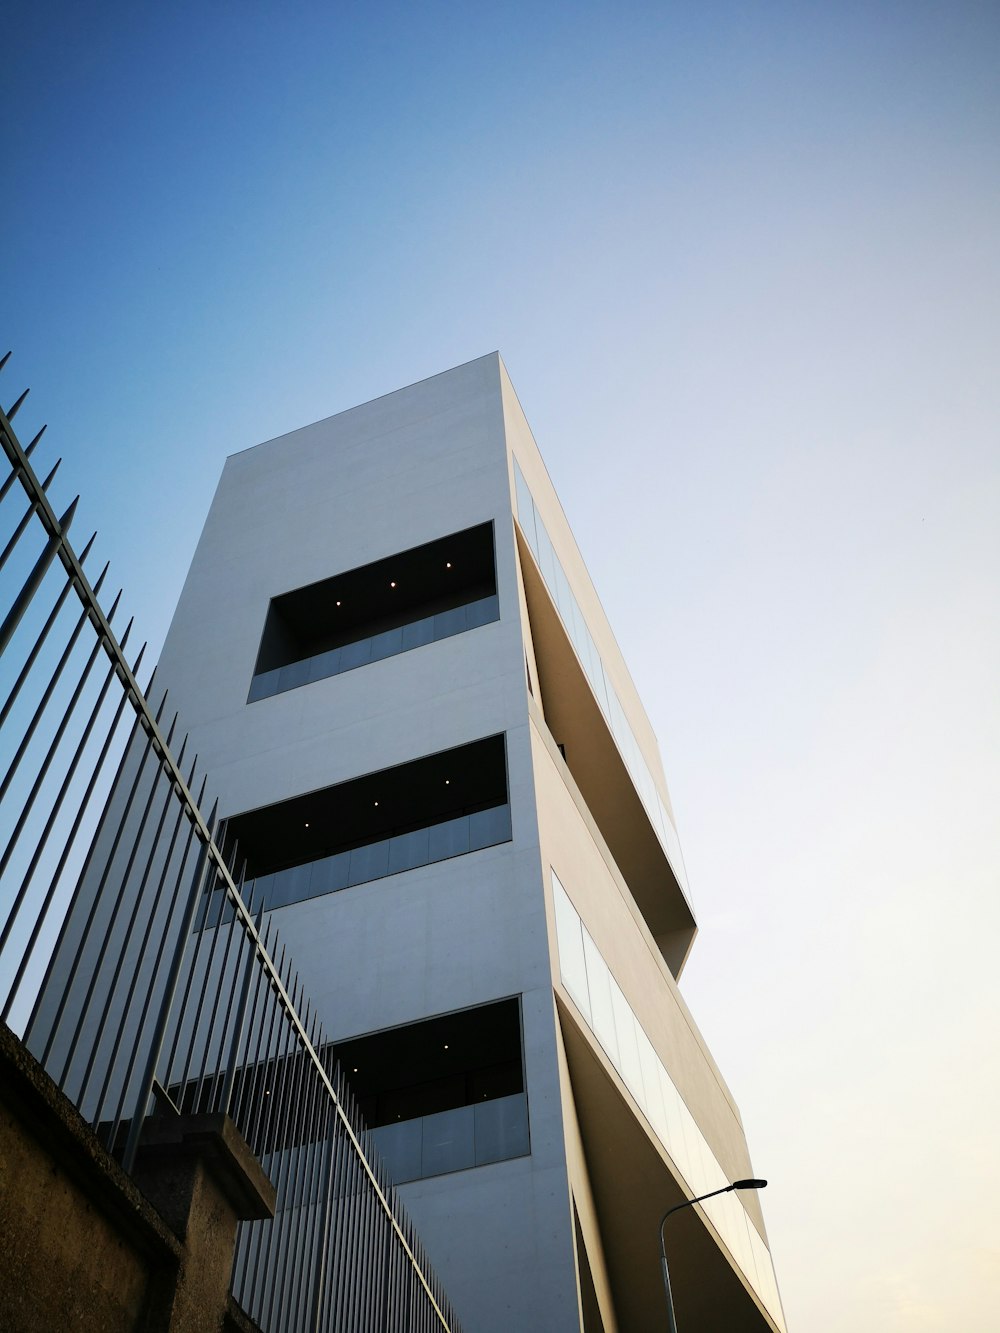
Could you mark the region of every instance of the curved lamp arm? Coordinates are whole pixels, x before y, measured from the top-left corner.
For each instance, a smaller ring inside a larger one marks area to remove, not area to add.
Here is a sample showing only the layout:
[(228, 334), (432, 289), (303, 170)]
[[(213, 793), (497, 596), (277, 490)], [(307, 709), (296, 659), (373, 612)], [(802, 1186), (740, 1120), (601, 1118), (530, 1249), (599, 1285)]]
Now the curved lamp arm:
[(766, 1187), (767, 1180), (749, 1178), (736, 1181), (724, 1187), (682, 1202), (672, 1207), (665, 1212), (659, 1224), (659, 1233), (662, 1267), (669, 1322), (670, 1333), (678, 1333), (672, 1298), (672, 1293), (665, 1247), (664, 1226), (668, 1217), (678, 1211), (721, 1194), (737, 1190), (758, 1190)]

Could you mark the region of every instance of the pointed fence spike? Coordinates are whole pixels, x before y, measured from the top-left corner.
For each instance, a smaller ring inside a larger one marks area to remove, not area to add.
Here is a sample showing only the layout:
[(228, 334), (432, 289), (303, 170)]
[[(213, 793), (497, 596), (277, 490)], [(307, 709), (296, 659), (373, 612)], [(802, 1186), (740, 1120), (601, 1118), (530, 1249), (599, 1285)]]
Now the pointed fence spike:
[(106, 618), (109, 624), (116, 613), (124, 590), (120, 588), (114, 600), (110, 609), (106, 614)]
[(78, 557), (78, 561), (82, 566), (89, 554), (96, 539), (97, 534), (96, 530), (91, 536)]
[(63, 535), (67, 532), (73, 521), (80, 497), (78, 494), (72, 502), (59, 522), (60, 529)]
[(127, 644), (128, 639), (134, 623), (134, 615), (129, 621), (119, 642), (119, 647), (124, 649)]
[(57, 473), (63, 459), (60, 456), (46, 478), (42, 481), (42, 489), (46, 491)]
[(41, 439), (47, 428), (46, 422), (39, 430), (24, 450), (25, 457), (29, 459), (36, 446)]
[(109, 569), (110, 562), (107, 562), (101, 572), (96, 582), (93, 586), (93, 591), (96, 596), (99, 592)]
[(31, 391), (27, 387), (6, 414), (9, 421), (12, 421), (20, 407)]
[(4, 354), (2, 358), (0, 358), (0, 370), (1, 372), (9, 360), (11, 355), (11, 351), (9, 349), (8, 352)]

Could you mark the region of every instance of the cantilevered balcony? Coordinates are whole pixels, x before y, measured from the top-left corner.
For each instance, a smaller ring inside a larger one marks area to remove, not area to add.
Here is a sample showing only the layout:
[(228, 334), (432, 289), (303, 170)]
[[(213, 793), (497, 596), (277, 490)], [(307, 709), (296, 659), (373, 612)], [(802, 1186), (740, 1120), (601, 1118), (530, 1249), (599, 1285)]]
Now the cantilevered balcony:
[[(647, 966), (624, 967), (628, 950), (616, 950), (617, 976), (554, 872), (551, 881), (557, 952), (556, 993), (572, 1088), (600, 1223), (601, 1237), (620, 1325), (638, 1333), (663, 1327), (656, 1226), (660, 1215), (676, 1202), (725, 1187), (734, 1177), (752, 1175), (737, 1111), (671, 979), (649, 961)], [(726, 1329), (728, 1333), (762, 1333), (785, 1328), (758, 1202), (729, 1192), (698, 1206), (670, 1236), (679, 1324)], [(645, 946), (633, 924), (634, 941), (638, 958)], [(637, 1007), (657, 1020), (639, 1020)]]

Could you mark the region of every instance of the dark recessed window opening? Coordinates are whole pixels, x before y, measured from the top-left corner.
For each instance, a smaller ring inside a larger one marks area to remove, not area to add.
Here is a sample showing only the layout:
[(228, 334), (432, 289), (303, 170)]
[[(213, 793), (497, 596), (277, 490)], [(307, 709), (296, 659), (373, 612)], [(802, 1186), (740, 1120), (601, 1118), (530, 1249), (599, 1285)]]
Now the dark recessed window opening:
[(523, 1071), (520, 1004), (515, 998), (334, 1044), (327, 1053), (338, 1061), (394, 1180), (399, 1182), (521, 1156), (529, 1151), (527, 1111)]
[[(325, 1046), (320, 1053), (327, 1068), (337, 1063), (395, 1183), (521, 1157), (530, 1152), (519, 998), (512, 998)], [(261, 1104), (271, 1091), (307, 1076), (311, 1065), (299, 1051), (279, 1054), (236, 1070), (231, 1104)], [(257, 1113), (252, 1118), (251, 1147), (257, 1156), (315, 1141), (314, 1135)], [(166, 1093), (175, 1108), (187, 1114), (209, 1109), (223, 1073), (171, 1085)]]
[(273, 598), (268, 609), (248, 703), (359, 667), (499, 619), (492, 523), (488, 522)]
[(239, 860), (246, 859), (246, 879), (255, 881), (253, 899), (268, 908), (275, 908), (511, 840), (505, 741), (500, 734), (236, 816), (227, 821), (224, 843), (227, 854), (236, 848)]

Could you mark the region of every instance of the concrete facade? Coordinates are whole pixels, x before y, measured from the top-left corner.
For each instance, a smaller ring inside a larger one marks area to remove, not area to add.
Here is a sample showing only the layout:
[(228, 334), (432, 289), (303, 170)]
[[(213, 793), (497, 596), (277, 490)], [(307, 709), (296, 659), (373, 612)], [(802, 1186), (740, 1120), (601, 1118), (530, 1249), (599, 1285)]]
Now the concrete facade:
[[(695, 932), (657, 743), (498, 355), (493, 354), (228, 459), (164, 648), (160, 670), (208, 768), (224, 814), (232, 817), (489, 736), (505, 736), (511, 840), (276, 908), (281, 934), (332, 1037), (344, 1040), (512, 997), (519, 999), (530, 1153), (412, 1181), (400, 1193), (469, 1333), (659, 1328), (663, 1319), (655, 1215), (720, 1171), (729, 1179), (752, 1174), (738, 1111), (675, 985)], [(483, 523), (492, 523), (499, 620), (248, 704), (267, 609), (275, 597)], [(678, 1240), (677, 1305), (703, 1329), (782, 1328), (758, 1200), (747, 1194), (745, 1210), (716, 1217), (693, 1208)], [(592, 978), (597, 978), (596, 948), (620, 989), (615, 1022), (640, 1025), (647, 1093), (635, 1093), (624, 1042), (603, 1043), (596, 1009), (569, 977), (570, 932), (586, 928)], [(534, 505), (551, 542), (539, 555)], [(590, 637), (581, 659), (581, 616)], [(673, 1087), (683, 1107), (667, 1109)], [(705, 1305), (706, 1284), (720, 1297)]]

